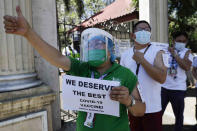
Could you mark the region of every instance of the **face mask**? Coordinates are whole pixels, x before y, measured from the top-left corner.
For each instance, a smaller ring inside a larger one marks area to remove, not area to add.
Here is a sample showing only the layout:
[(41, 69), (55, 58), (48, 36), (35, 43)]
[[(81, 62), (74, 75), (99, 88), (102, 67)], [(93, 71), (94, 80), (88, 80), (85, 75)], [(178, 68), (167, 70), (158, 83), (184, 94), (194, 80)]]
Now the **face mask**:
[(150, 42), (151, 33), (147, 31), (142, 30), (142, 31), (135, 32), (136, 37), (135, 41), (139, 43), (140, 44), (146, 44)]
[(97, 67), (103, 64), (106, 60), (106, 50), (100, 49), (95, 49), (93, 50), (89, 50), (88, 53), (88, 62), (91, 66), (96, 67)]
[(175, 42), (175, 49), (180, 51), (184, 49), (186, 45), (185, 43), (177, 42)]

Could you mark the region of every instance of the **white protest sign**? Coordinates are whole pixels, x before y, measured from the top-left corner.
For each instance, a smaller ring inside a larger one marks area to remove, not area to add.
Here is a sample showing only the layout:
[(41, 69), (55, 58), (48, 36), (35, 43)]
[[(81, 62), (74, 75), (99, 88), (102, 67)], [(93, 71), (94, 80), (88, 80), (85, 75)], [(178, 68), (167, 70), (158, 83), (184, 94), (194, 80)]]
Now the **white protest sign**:
[(90, 78), (79, 77), (67, 75), (63, 75), (62, 89), (63, 109), (72, 110), (76, 110), (80, 111), (89, 112), (100, 114), (105, 114), (119, 117), (119, 102), (111, 100), (109, 94), (112, 87), (121, 85), (120, 84), (120, 82), (114, 81), (102, 80)]

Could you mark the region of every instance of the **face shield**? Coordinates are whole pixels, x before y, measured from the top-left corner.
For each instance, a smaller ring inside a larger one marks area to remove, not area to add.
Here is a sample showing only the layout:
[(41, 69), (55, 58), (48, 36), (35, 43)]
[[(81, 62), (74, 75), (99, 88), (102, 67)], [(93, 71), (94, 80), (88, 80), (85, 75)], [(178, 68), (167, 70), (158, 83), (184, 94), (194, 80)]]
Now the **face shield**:
[(113, 50), (113, 43), (112, 39), (113, 39), (112, 35), (111, 35), (107, 32), (103, 30), (95, 28), (90, 28), (82, 32), (81, 39), (80, 57), (81, 61), (88, 62), (93, 66), (97, 67), (107, 61), (108, 52), (109, 50), (111, 57), (112, 55), (114, 60), (112, 62), (116, 59), (114, 59)]

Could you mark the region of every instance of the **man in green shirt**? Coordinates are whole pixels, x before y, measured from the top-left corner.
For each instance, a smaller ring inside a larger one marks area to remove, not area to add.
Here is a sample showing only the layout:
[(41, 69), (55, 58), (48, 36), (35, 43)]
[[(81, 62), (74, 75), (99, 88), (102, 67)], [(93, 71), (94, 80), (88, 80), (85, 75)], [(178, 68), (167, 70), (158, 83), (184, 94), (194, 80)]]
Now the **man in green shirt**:
[(129, 131), (129, 125), (127, 113), (127, 110), (135, 116), (142, 116), (145, 111), (145, 104), (142, 102), (137, 87), (136, 89), (137, 80), (136, 76), (126, 68), (123, 67), (115, 63), (114, 60), (112, 50), (113, 44), (107, 41), (105, 36), (105, 40), (100, 37), (92, 37), (91, 41), (87, 42), (91, 45), (98, 43), (91, 48), (87, 48), (90, 50), (84, 51), (83, 56), (85, 63), (72, 58), (62, 55), (58, 50), (51, 46), (43, 40), (35, 33), (21, 13), (20, 6), (16, 10), (18, 15), (17, 17), (9, 16), (4, 16), (5, 32), (7, 33), (19, 35), (24, 36), (34, 48), (38, 51), (40, 55), (53, 65), (59, 68), (61, 68), (73, 75), (77, 76), (88, 77), (101, 78), (105, 80), (112, 80), (120, 82), (120, 86), (112, 88), (110, 95), (111, 100), (120, 101), (120, 117), (98, 114), (93, 114), (93, 124), (89, 127), (85, 123), (87, 120), (87, 115), (91, 115), (91, 113), (79, 112), (77, 122), (77, 131)]

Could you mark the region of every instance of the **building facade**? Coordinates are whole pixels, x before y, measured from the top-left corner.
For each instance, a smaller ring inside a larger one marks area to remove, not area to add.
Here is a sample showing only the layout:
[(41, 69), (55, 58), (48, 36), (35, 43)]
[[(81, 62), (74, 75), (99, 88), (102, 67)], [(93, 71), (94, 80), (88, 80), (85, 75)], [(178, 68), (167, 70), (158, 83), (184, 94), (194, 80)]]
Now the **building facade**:
[[(52, 66), (40, 57), (40, 55), (36, 52), (33, 49), (26, 39), (19, 36), (6, 34), (4, 30), (0, 30), (0, 99), (0, 131), (19, 131), (23, 130), (30, 131), (55, 131), (61, 128), (60, 110), (59, 87), (59, 78), (58, 69)], [(29, 22), (32, 27), (42, 38), (53, 46), (57, 48), (57, 33), (56, 10), (56, 4), (54, 0), (41, 1), (39, 0), (0, 0), (0, 18), (1, 18), (5, 15), (12, 15), (16, 16), (16, 6), (19, 5), (20, 6), (25, 17)], [(0, 28), (3, 29), (4, 28), (2, 18), (0, 22)]]

